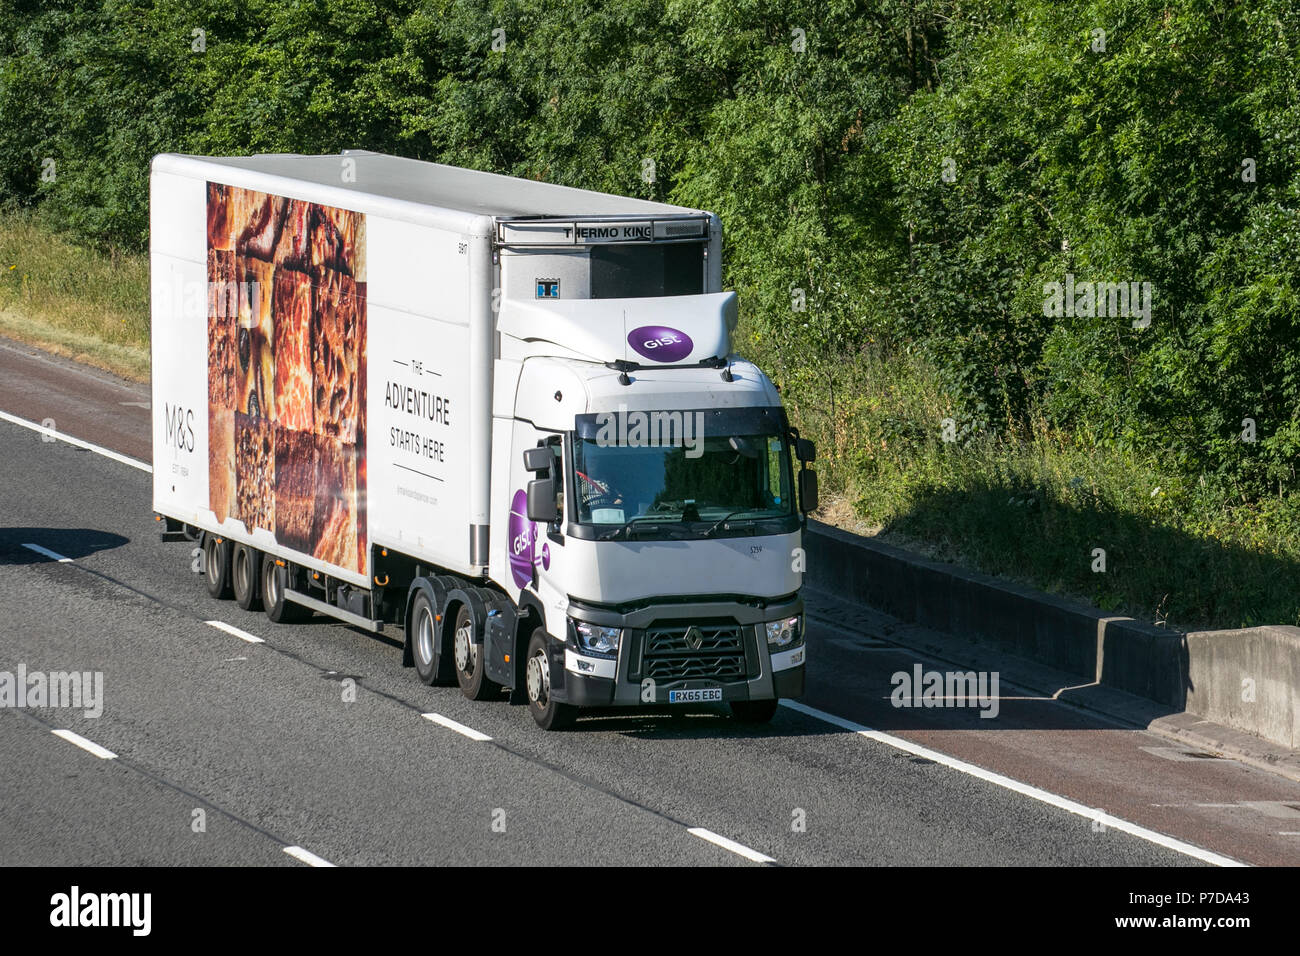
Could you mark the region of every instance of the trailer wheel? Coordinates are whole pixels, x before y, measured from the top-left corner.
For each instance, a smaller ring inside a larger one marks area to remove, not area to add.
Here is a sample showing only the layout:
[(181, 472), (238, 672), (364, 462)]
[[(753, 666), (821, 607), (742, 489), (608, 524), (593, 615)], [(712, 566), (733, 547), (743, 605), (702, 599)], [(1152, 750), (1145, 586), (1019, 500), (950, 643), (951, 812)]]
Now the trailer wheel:
[(231, 541), (208, 532), (203, 535), (203, 565), (208, 593), (213, 597), (219, 599), (227, 599), (232, 596), (231, 579)]
[(436, 613), (429, 595), (423, 589), (418, 591), (413, 599), (409, 621), (412, 660), (418, 676), (423, 683), (432, 686), (439, 682), (442, 654), (442, 636)]
[(289, 601), (284, 596), (287, 580), (287, 568), (276, 563), (274, 559), (262, 560), (260, 579), (261, 600), (268, 619), (275, 623), (292, 623), (304, 620), (312, 613), (302, 606)]
[(729, 705), (735, 719), (745, 723), (765, 723), (770, 721), (777, 711), (778, 705), (778, 699), (760, 700), (732, 701)]
[(483, 644), (475, 640), (475, 624), (473, 612), (467, 604), (461, 602), (457, 607), (452, 640), (456, 677), (463, 695), (471, 700), (478, 701), (492, 699), (500, 694), (501, 686), (486, 676), (486, 656)]
[(256, 611), (261, 609), (262, 605), (260, 574), (263, 556), (259, 551), (241, 543), (234, 546), (231, 559), (231, 581), (234, 597), (238, 605), (245, 610)]
[(529, 705), (529, 710), (538, 726), (547, 731), (560, 730), (572, 725), (578, 714), (578, 707), (555, 701), (550, 694), (550, 665), (547, 653), (547, 635), (544, 629), (539, 627), (533, 631), (527, 650), (525, 669), (525, 684)]

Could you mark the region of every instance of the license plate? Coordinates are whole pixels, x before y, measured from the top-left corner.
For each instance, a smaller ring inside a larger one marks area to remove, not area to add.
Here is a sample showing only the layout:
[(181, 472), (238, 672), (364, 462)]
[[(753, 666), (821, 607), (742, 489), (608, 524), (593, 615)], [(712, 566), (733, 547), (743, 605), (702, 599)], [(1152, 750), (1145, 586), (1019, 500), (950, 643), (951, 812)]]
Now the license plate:
[(674, 690), (669, 692), (669, 703), (694, 703), (718, 701), (722, 701), (722, 688), (704, 688), (700, 689)]

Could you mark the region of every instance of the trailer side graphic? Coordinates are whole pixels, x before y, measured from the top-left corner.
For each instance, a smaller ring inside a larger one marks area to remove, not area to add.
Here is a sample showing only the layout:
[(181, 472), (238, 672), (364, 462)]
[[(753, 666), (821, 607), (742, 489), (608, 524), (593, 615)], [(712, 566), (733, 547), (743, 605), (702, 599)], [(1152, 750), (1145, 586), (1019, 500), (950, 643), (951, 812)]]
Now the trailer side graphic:
[(273, 533), (277, 543), (350, 571), (366, 572), (366, 331), (365, 216), (350, 211), (210, 182), (207, 186), (209, 505), (220, 523), (233, 516), (251, 532), (261, 528)]

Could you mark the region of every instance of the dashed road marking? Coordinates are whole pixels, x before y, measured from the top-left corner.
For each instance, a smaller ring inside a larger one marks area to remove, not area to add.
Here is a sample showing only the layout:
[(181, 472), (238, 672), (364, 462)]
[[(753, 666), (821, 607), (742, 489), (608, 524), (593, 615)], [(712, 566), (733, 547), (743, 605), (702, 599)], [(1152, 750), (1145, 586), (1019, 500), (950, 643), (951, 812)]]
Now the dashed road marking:
[(436, 713), (425, 713), (421, 715), (426, 719), (431, 721), (475, 741), (483, 742), (493, 740), (490, 736), (482, 733), (443, 715)]
[(759, 863), (776, 863), (774, 859), (744, 845), (701, 827), (692, 827), (687, 829), (691, 835), (695, 836), (754, 862)]
[(62, 729), (50, 731), (56, 736), (102, 759), (117, 759), (117, 754), (69, 730)]
[(204, 622), (208, 625), (239, 638), (249, 643), (257, 644), (266, 643), (263, 639), (224, 622), (216, 620), (209, 620)]
[(71, 563), (72, 559), (54, 552), (39, 545), (31, 543), (23, 543), (23, 547), (33, 551), (60, 563)]
[(300, 861), (308, 865), (313, 867), (336, 868), (336, 865), (298, 846), (287, 846), (283, 848), (283, 852)]

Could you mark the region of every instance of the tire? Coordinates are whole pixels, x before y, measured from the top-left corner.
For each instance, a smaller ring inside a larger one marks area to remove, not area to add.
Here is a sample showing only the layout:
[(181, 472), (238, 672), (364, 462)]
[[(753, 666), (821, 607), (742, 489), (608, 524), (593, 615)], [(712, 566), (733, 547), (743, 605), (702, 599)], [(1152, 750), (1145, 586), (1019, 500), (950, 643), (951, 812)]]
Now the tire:
[(203, 565), (208, 593), (215, 598), (224, 600), (232, 597), (231, 576), (231, 543), (228, 539), (206, 532), (203, 537)]
[(294, 623), (307, 619), (311, 612), (302, 606), (288, 601), (284, 596), (287, 579), (287, 569), (279, 565), (272, 559), (262, 561), (260, 580), (261, 601), (268, 619), (274, 623)]
[[(474, 702), (492, 699), (500, 695), (502, 687), (487, 677), (484, 644), (475, 642), (473, 613), (468, 605), (459, 602), (456, 610), (452, 634), (453, 663), (457, 681), (464, 696)], [(451, 616), (444, 611), (444, 619)]]
[(555, 701), (550, 697), (550, 666), (547, 654), (547, 633), (540, 627), (534, 630), (530, 639), (525, 659), (525, 686), (530, 714), (539, 727), (547, 731), (557, 731), (572, 726), (579, 712), (577, 707)]
[(445, 655), (443, 651), (442, 630), (430, 596), (425, 590), (419, 590), (413, 600), (409, 619), (411, 652), (413, 664), (420, 680), (430, 686), (446, 681)]
[(256, 611), (262, 609), (262, 601), (260, 576), (263, 557), (262, 552), (243, 544), (236, 544), (233, 549), (231, 560), (231, 584), (235, 601), (243, 610)]
[(732, 701), (729, 705), (735, 720), (746, 723), (767, 723), (772, 719), (778, 709), (778, 700), (774, 698), (765, 700)]

